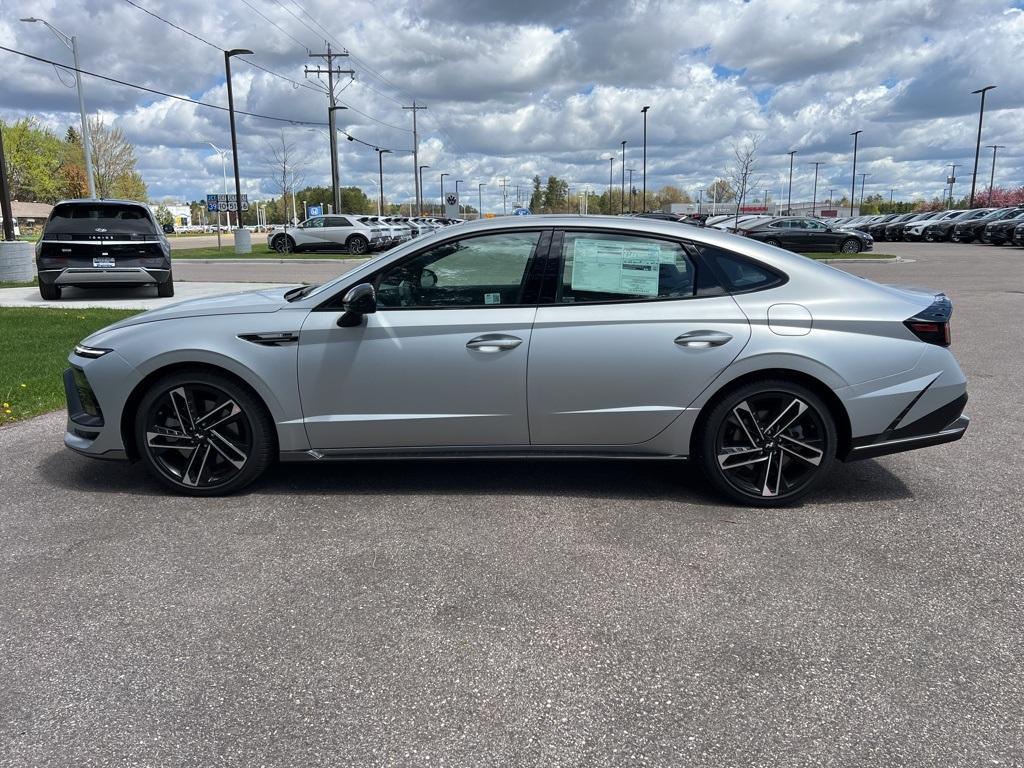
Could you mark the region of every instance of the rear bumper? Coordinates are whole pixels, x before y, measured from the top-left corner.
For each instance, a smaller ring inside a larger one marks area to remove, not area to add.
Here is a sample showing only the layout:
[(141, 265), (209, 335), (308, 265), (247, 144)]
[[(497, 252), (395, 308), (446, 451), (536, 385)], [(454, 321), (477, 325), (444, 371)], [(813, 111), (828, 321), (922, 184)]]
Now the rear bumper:
[(969, 396), (965, 393), (956, 399), (919, 418), (907, 426), (880, 434), (854, 439), (847, 455), (841, 458), (845, 461), (853, 461), (877, 457), (956, 441), (963, 437), (970, 423), (969, 417), (962, 415)]
[(44, 284), (79, 286), (124, 284), (140, 285), (159, 284), (167, 281), (171, 273), (169, 269), (157, 269), (137, 267), (117, 267), (105, 268), (83, 267), (69, 267), (64, 269), (54, 270), (41, 269), (38, 273), (39, 281)]

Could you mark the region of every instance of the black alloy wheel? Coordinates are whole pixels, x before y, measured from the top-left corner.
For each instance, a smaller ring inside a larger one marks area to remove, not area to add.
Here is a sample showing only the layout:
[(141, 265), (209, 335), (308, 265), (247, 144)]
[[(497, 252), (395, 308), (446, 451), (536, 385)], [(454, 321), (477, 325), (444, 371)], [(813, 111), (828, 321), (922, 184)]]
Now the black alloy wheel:
[(137, 446), (147, 468), (163, 484), (181, 493), (203, 496), (231, 493), (249, 484), (263, 472), (272, 460), (275, 443), (273, 424), (262, 403), (244, 388), (228, 378), (204, 372), (173, 374), (155, 383), (140, 402), (135, 422)]
[(700, 448), (700, 460), (705, 473), (717, 488), (732, 499), (747, 505), (772, 507), (792, 504), (810, 492), (827, 473), (834, 460), (837, 442), (835, 424), (827, 407), (812, 391), (783, 379), (747, 385), (731, 393), (712, 410), (705, 423)]
[(841, 253), (859, 253), (861, 250), (861, 245), (859, 241), (854, 238), (848, 238), (842, 242), (840, 249)]

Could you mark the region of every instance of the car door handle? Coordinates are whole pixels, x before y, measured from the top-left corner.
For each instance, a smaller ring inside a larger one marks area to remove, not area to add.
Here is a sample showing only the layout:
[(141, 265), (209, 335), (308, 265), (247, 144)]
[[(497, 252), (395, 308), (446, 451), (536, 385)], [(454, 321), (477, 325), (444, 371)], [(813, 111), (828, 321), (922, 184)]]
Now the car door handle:
[(721, 346), (731, 341), (733, 337), (728, 333), (706, 330), (699, 330), (685, 333), (675, 338), (674, 343), (680, 346), (698, 348), (703, 348)]
[(486, 334), (473, 338), (465, 345), (469, 349), (485, 353), (495, 353), (516, 348), (522, 343), (522, 339), (510, 335), (494, 334)]

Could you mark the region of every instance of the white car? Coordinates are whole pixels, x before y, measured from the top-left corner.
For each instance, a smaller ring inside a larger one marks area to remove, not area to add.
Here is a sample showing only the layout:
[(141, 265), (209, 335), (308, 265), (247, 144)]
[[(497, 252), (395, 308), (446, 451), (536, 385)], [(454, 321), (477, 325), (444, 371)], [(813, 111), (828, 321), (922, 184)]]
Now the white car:
[(353, 255), (361, 255), (377, 249), (383, 248), (387, 234), (382, 226), (375, 223), (371, 225), (363, 222), (360, 215), (333, 214), (313, 217), (301, 222), (298, 226), (270, 232), (267, 237), (268, 247), (280, 253), (295, 252), (306, 250), (335, 250), (344, 249)]

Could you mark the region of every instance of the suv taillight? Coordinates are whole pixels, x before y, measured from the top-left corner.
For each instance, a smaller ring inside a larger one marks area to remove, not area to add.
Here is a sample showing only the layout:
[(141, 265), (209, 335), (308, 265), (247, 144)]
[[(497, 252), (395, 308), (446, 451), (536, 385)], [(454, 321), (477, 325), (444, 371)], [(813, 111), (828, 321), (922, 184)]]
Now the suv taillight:
[(938, 294), (933, 302), (927, 309), (904, 321), (904, 325), (918, 338), (924, 342), (946, 347), (951, 344), (950, 322), (952, 311), (952, 305), (946, 294)]

